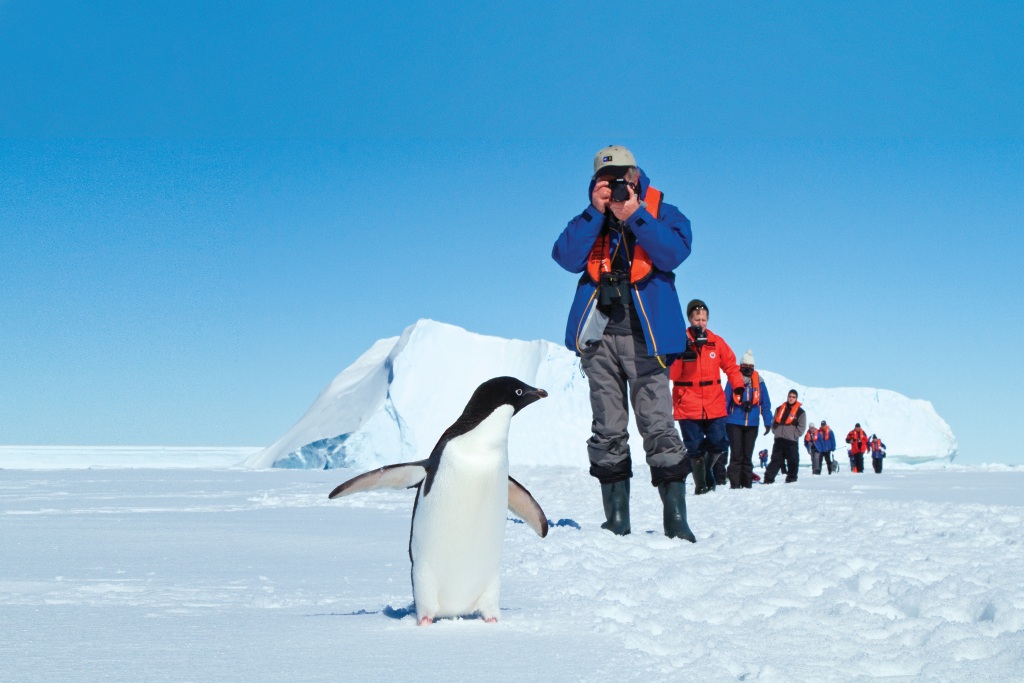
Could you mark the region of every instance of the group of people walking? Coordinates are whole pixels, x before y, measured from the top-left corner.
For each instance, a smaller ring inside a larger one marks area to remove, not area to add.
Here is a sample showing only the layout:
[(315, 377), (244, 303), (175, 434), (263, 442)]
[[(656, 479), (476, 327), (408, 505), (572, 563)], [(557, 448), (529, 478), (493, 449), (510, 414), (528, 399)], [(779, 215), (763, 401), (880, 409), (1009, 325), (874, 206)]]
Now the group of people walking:
[(835, 462), (832, 455), (836, 448), (835, 436), (825, 420), (821, 420), (819, 428), (811, 425), (804, 437), (804, 445), (810, 457), (812, 466), (812, 474), (820, 476), (823, 464), (829, 475), (838, 470), (838, 466)]
[[(695, 494), (702, 495), (728, 480), (730, 488), (751, 488), (754, 477), (751, 458), (761, 422), (776, 437), (763, 482), (770, 485), (781, 470), (789, 482), (797, 479), (800, 440), (807, 430), (807, 416), (794, 389), (773, 414), (766, 384), (756, 371), (752, 350), (738, 360), (726, 341), (708, 329), (709, 308), (703, 300), (693, 299), (687, 305), (684, 317), (675, 286), (674, 270), (691, 254), (691, 222), (654, 187), (626, 147), (611, 146), (598, 151), (588, 189), (589, 204), (566, 225), (553, 246), (552, 257), (563, 269), (580, 274), (566, 327), (565, 345), (579, 355), (581, 367), (588, 379), (593, 420), (587, 447), (591, 475), (599, 481), (606, 520), (601, 526), (621, 536), (630, 533), (629, 499), (632, 462), (627, 440), (628, 406), (632, 404), (650, 472), (663, 504), (663, 522), (665, 535), (696, 542), (686, 516), (684, 482), (692, 474)], [(835, 438), (824, 421), (811, 439), (819, 459), (812, 459), (812, 470), (819, 475), (823, 456), (831, 474)], [(761, 451), (761, 462), (764, 467), (768, 453)]]

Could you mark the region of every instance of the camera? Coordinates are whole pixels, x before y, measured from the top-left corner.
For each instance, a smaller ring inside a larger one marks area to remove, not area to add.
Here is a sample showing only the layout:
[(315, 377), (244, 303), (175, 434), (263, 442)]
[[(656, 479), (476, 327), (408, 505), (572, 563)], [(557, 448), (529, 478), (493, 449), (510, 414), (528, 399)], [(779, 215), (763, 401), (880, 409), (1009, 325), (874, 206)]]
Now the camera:
[(693, 337), (693, 343), (698, 349), (704, 345), (708, 341), (706, 329), (695, 326), (691, 326), (690, 331)]
[(687, 340), (685, 349), (680, 358), (685, 362), (696, 361), (698, 357), (698, 351), (707, 341), (707, 335), (705, 330), (695, 326), (691, 326), (690, 330), (694, 337), (693, 341)]
[(613, 271), (601, 274), (598, 291), (599, 295), (598, 302), (599, 306), (606, 307), (620, 304), (624, 298), (629, 296), (628, 289), (629, 282), (626, 274), (618, 271)]
[(608, 186), (611, 191), (611, 201), (616, 202), (623, 202), (628, 200), (630, 196), (629, 188), (633, 185), (624, 178), (618, 178), (608, 181)]

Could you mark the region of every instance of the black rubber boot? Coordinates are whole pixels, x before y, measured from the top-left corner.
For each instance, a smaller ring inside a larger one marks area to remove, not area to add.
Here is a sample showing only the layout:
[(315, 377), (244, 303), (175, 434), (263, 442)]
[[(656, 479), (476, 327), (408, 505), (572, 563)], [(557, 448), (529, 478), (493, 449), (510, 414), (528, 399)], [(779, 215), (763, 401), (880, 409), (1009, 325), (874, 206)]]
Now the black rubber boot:
[(686, 516), (685, 493), (685, 486), (683, 482), (674, 481), (660, 484), (658, 488), (664, 506), (663, 518), (665, 535), (671, 538), (680, 538), (695, 544), (696, 538), (688, 526)]
[(707, 469), (706, 476), (706, 480), (709, 491), (715, 491), (718, 484), (723, 483), (724, 479), (720, 482), (716, 473), (716, 469), (719, 459), (725, 455), (721, 453), (717, 453), (713, 454), (705, 455), (705, 460)]
[(629, 494), (630, 488), (628, 479), (608, 484), (602, 483), (601, 486), (604, 509), (607, 521), (601, 525), (601, 528), (610, 530), (617, 535), (626, 535), (630, 533), (629, 502)]
[(695, 487), (694, 494), (701, 495), (709, 491), (706, 465), (703, 457), (693, 457), (691, 460), (692, 473)]

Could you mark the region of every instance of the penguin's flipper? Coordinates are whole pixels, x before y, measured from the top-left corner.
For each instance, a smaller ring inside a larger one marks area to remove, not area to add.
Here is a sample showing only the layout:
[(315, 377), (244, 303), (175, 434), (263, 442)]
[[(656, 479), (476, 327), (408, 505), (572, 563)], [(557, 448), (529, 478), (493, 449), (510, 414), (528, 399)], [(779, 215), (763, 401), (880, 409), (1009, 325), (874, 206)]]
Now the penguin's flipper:
[(336, 487), (329, 495), (330, 500), (363, 491), (385, 488), (398, 489), (407, 488), (418, 485), (425, 477), (427, 460), (410, 463), (404, 463), (385, 466), (357, 476)]
[(519, 517), (542, 538), (547, 536), (548, 531), (547, 519), (543, 511), (528, 490), (511, 477), (508, 477), (508, 509)]

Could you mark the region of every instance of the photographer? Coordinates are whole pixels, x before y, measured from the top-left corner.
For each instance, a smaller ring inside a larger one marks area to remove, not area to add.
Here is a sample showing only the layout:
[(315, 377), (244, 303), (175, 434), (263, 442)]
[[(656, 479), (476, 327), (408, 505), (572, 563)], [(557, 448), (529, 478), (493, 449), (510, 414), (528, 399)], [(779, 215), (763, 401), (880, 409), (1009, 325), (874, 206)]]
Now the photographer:
[(629, 508), (629, 481), (632, 476), (632, 464), (627, 440), (628, 406), (631, 401), (653, 481), (663, 501), (665, 535), (696, 541), (687, 524), (683, 486), (685, 450), (674, 425), (667, 376), (672, 356), (684, 350), (682, 315), (671, 271), (690, 255), (691, 233), (689, 220), (674, 206), (665, 203), (626, 147), (612, 146), (598, 151), (588, 191), (590, 204), (565, 227), (553, 246), (552, 257), (563, 268), (580, 276), (566, 326), (566, 346), (578, 354), (589, 382), (593, 415), (592, 434), (587, 443), (591, 475), (600, 481), (606, 522), (601, 526), (621, 536), (630, 533)]
[[(716, 461), (724, 455), (729, 443), (726, 432), (727, 405), (720, 374), (725, 372), (733, 391), (739, 394), (743, 394), (744, 378), (737, 364), (735, 354), (724, 340), (707, 328), (709, 312), (707, 305), (699, 299), (693, 299), (687, 306), (687, 317), (691, 325), (686, 331), (686, 345), (684, 353), (671, 365), (670, 376), (673, 382), (673, 396), (674, 416), (678, 421), (686, 449), (690, 457), (690, 468), (693, 473), (696, 496), (715, 489), (716, 483), (712, 470)], [(708, 444), (707, 453), (698, 451), (698, 445), (706, 438)]]

